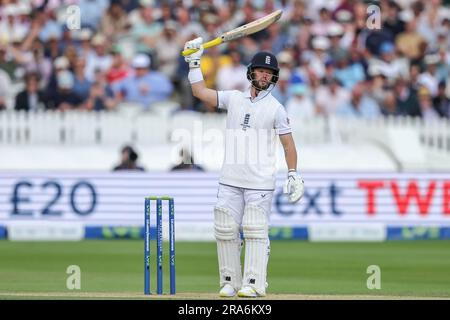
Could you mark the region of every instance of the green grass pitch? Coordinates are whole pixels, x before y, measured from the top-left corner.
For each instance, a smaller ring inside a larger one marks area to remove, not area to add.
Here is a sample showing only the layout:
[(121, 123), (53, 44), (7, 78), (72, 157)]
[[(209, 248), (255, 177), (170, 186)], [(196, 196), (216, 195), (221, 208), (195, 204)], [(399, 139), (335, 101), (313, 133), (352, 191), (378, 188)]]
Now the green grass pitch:
[[(272, 241), (268, 273), (268, 295), (298, 294), (300, 299), (306, 295), (329, 295), (339, 297), (352, 296), (421, 297), (450, 297), (450, 241), (425, 241), (369, 243), (314, 243), (302, 241)], [(87, 240), (79, 242), (20, 242), (0, 241), (0, 299), (39, 298), (40, 294), (51, 293), (56, 297), (74, 292), (66, 288), (67, 266), (78, 265), (81, 270), (81, 290), (74, 290), (89, 297), (89, 293), (120, 293), (122, 298), (148, 298), (143, 296), (143, 241), (129, 240)], [(216, 245), (212, 242), (177, 242), (176, 247), (177, 293), (190, 293), (192, 298), (200, 297), (204, 294), (216, 295), (219, 289), (216, 250)], [(369, 265), (378, 265), (381, 270), (381, 289), (369, 290), (366, 285), (369, 276), (366, 272)], [(155, 274), (155, 241), (152, 241), (151, 266), (151, 291), (155, 292), (156, 279)], [(164, 243), (164, 278), (165, 292), (168, 292), (169, 276), (167, 253), (167, 243)]]

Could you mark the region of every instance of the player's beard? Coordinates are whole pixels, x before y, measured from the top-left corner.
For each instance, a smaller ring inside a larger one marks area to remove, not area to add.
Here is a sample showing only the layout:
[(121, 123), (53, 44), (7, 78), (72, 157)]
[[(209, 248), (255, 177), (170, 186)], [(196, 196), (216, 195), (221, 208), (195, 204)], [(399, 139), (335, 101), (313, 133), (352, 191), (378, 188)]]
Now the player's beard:
[(272, 83), (272, 81), (268, 80), (257, 80), (253, 78), (251, 82), (252, 86), (256, 89), (260, 91), (267, 90)]

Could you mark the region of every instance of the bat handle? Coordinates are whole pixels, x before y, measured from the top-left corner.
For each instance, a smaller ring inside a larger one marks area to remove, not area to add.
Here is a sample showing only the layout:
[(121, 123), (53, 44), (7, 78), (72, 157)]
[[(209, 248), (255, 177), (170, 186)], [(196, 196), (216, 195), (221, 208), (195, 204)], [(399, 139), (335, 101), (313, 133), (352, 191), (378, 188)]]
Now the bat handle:
[[(217, 38), (203, 44), (203, 48), (206, 49), (216, 46), (222, 43), (222, 38), (220, 37)], [(198, 49), (187, 49), (182, 51), (182, 56), (187, 56), (198, 51)]]

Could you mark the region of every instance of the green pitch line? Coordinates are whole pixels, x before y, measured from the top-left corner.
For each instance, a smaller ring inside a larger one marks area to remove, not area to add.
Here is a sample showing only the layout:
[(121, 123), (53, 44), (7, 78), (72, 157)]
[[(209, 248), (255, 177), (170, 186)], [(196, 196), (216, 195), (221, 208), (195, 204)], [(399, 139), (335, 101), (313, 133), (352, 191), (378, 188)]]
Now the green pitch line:
[[(278, 294), (327, 295), (359, 295), (419, 297), (450, 297), (450, 241), (387, 242), (383, 243), (312, 243), (300, 241), (272, 241), (268, 273), (269, 293)], [(143, 293), (143, 241), (121, 240), (101, 241), (63, 242), (18, 242), (0, 241), (0, 299), (8, 298), (7, 293), (60, 292), (60, 293), (79, 292), (129, 293), (133, 296)], [(217, 293), (219, 286), (215, 243), (202, 243), (182, 242), (176, 244), (177, 292)], [(69, 265), (78, 265), (81, 270), (81, 290), (70, 291), (66, 287), (66, 281), (69, 276), (66, 272)], [(381, 290), (368, 290), (366, 284), (369, 275), (366, 271), (369, 265), (378, 265), (381, 270)], [(153, 241), (151, 263), (151, 290), (155, 292), (155, 244)], [(165, 242), (164, 279), (165, 292), (168, 292), (169, 276), (166, 250), (168, 246)]]

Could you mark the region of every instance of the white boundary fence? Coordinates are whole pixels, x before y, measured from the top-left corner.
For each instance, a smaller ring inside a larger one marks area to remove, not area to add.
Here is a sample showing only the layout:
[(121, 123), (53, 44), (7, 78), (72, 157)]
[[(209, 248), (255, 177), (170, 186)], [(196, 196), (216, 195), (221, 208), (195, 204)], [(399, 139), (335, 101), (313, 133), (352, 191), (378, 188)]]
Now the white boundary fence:
[[(27, 112), (6, 111), (0, 112), (0, 145), (114, 145), (126, 142), (140, 143), (146, 145), (170, 143), (171, 135), (175, 129), (184, 129), (192, 133), (195, 128), (205, 131), (210, 129), (223, 130), (225, 126), (225, 114), (203, 114), (189, 111), (175, 112), (177, 104), (165, 103), (154, 107), (151, 112), (140, 112), (136, 106), (128, 105), (123, 105), (120, 112), (81, 112), (77, 111), (65, 112), (48, 111), (44, 112)], [(384, 117), (373, 120), (316, 117), (309, 119), (291, 119), (295, 139), (303, 144), (338, 143), (349, 143), (360, 142), (369, 140), (373, 142), (383, 144), (390, 141), (401, 148), (402, 144), (414, 142), (428, 150), (434, 150), (450, 155), (450, 120), (442, 120), (425, 123), (422, 119), (403, 117)]]

